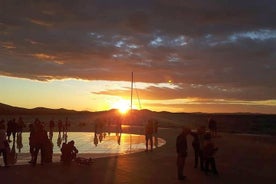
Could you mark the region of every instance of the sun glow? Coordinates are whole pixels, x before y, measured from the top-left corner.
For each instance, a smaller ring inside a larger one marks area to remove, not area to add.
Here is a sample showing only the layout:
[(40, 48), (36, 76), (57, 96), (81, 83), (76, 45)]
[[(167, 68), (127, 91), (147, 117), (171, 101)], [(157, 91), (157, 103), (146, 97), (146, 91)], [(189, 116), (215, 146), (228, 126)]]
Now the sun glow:
[(130, 105), (128, 101), (124, 100), (120, 100), (118, 101), (113, 104), (113, 108), (116, 109), (118, 109), (121, 114), (126, 114), (130, 109)]

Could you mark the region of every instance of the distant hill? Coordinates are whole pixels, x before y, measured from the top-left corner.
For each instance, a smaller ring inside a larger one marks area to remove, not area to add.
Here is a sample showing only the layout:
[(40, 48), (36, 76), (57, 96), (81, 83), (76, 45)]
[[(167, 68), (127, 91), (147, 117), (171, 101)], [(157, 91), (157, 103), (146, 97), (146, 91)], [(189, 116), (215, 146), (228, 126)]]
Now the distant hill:
[[(16, 107), (8, 105), (1, 103), (0, 104), (0, 114), (5, 115), (10, 115), (31, 114), (66, 114), (79, 113), (79, 111), (63, 109), (64, 108), (57, 109), (53, 109), (41, 107), (37, 107), (32, 109), (23, 108), (19, 107)], [(87, 111), (83, 111), (81, 112), (85, 112)]]

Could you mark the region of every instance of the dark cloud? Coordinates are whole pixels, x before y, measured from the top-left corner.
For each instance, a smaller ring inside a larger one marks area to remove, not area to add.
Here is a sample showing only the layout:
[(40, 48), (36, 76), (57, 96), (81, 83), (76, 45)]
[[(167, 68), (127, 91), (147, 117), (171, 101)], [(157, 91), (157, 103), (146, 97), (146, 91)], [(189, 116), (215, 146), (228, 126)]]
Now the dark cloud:
[(276, 75), (276, 21), (275, 2), (271, 0), (246, 0), (242, 1), (234, 0), (192, 0), (188, 1), (154, 0), (133, 1), (123, 0), (114, 2), (110, 0), (53, 1), (49, 0), (30, 1), (0, 0), (0, 75), (26, 78), (45, 81), (53, 79), (73, 78), (95, 80), (129, 81), (129, 72), (134, 71), (138, 82), (161, 83), (171, 80), (180, 87), (176, 89), (166, 88), (149, 88), (144, 91), (144, 96), (150, 99), (173, 99), (186, 97), (240, 99), (257, 100), (275, 99), (276, 89), (274, 79)]

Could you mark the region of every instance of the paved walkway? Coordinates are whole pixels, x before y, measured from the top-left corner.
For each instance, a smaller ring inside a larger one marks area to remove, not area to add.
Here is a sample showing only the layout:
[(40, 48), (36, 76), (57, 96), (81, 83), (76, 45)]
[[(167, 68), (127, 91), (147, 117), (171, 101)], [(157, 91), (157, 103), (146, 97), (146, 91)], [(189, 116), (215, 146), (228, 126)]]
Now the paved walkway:
[(197, 169), (193, 168), (193, 157), (191, 143), (191, 137), (189, 137), (189, 153), (185, 168), (185, 174), (188, 178), (184, 181), (178, 181), (176, 177), (176, 165), (175, 142), (176, 137), (180, 131), (175, 129), (162, 129), (159, 133), (160, 137), (166, 140), (167, 143), (163, 146), (154, 150), (153, 152), (141, 152), (127, 155), (123, 155), (112, 157), (95, 159), (95, 163), (90, 166), (83, 166), (74, 164), (69, 167), (63, 166), (58, 163), (34, 167), (30, 166), (16, 166), (8, 168), (0, 168), (0, 177), (4, 184), (15, 183), (58, 183), (56, 184), (64, 183), (69, 184), (80, 183), (84, 184), (89, 183), (94, 183), (98, 184), (103, 183), (111, 184), (115, 183), (148, 184), (156, 183), (160, 184), (181, 183), (227, 183), (231, 184), (242, 183), (256, 183), (269, 184), (275, 183), (276, 179), (275, 173), (276, 167), (276, 161), (275, 157), (276, 153), (275, 138), (263, 139), (229, 134), (223, 134), (215, 140), (220, 149), (217, 155), (217, 166), (221, 176), (207, 176)]

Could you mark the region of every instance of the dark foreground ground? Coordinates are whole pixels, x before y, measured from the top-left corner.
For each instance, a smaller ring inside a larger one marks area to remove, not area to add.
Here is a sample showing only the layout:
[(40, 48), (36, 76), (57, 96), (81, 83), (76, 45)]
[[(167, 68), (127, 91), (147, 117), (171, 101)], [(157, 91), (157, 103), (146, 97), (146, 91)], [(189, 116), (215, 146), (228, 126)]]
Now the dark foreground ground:
[(29, 183), (50, 184), (59, 184), (63, 183), (70, 184), (79, 183), (83, 184), (90, 183), (97, 183), (95, 184), (106, 183), (110, 184), (117, 183), (129, 183), (133, 184), (156, 183), (160, 184), (181, 183), (225, 183), (233, 184), (242, 183), (249, 183), (274, 184), (276, 180), (276, 137), (270, 136), (262, 136), (242, 135), (221, 133), (219, 137), (214, 139), (219, 147), (217, 155), (217, 165), (220, 175), (218, 176), (207, 176), (198, 169), (193, 168), (193, 151), (191, 145), (191, 137), (188, 138), (189, 142), (189, 153), (185, 168), (185, 174), (188, 178), (184, 181), (178, 181), (176, 177), (176, 163), (175, 140), (180, 130), (176, 129), (160, 129), (159, 136), (167, 141), (165, 145), (156, 149), (152, 152), (142, 152), (114, 157), (94, 159), (95, 163), (89, 166), (83, 166), (74, 164), (69, 167), (63, 166), (58, 163), (33, 167), (28, 165), (22, 166), (13, 166), (9, 168), (0, 168), (0, 179), (3, 184)]

